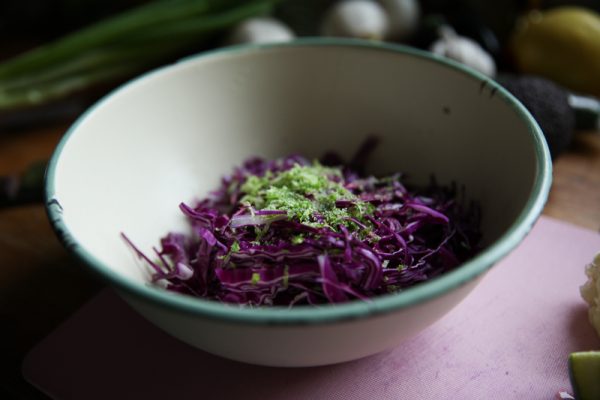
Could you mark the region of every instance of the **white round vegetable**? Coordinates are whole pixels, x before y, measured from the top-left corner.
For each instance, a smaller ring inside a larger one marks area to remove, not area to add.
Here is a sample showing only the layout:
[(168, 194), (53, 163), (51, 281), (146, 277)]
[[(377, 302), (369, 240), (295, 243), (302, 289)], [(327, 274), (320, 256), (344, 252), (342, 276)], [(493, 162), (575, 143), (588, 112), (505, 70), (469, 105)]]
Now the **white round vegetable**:
[(345, 0), (334, 4), (325, 17), (322, 27), (322, 35), (327, 36), (346, 37), (379, 40), (385, 40), (388, 30), (388, 17), (385, 11), (381, 5), (374, 1), (368, 0)]
[(408, 38), (416, 29), (419, 23), (421, 11), (418, 0), (379, 0), (383, 7), (387, 12), (389, 23), (389, 37), (393, 39), (402, 40)]
[(494, 77), (496, 72), (496, 67), (493, 58), (476, 42), (468, 38), (459, 35), (451, 28), (447, 26), (442, 26), (439, 31), (442, 37), (432, 44), (430, 51), (434, 53), (454, 60), (460, 62), (477, 70), (490, 77)]
[(588, 303), (589, 307), (588, 312), (589, 320), (599, 336), (600, 338), (600, 252), (586, 268), (587, 281), (580, 289), (582, 298)]
[(238, 24), (231, 32), (228, 42), (232, 44), (253, 43), (262, 43), (285, 42), (295, 39), (295, 35), (291, 29), (277, 19), (264, 17), (257, 17), (245, 20)]

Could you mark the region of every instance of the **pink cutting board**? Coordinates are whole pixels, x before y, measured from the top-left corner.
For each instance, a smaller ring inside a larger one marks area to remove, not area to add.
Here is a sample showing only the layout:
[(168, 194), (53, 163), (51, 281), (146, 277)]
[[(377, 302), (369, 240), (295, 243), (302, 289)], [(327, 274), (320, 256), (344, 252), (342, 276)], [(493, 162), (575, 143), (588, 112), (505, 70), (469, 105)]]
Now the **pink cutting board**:
[(318, 368), (284, 369), (260, 367), (228, 361), (193, 348), (167, 335), (140, 317), (110, 290), (102, 292), (34, 348), (23, 362), (25, 379), (55, 399), (263, 399), (329, 399), (333, 400), (384, 399), (554, 399), (559, 390), (570, 390), (567, 368), (567, 357), (570, 352), (600, 348), (600, 341), (587, 321), (586, 306), (579, 296), (579, 286), (585, 281), (584, 267), (600, 249), (600, 234), (544, 217), (537, 224), (519, 248), (492, 270), (470, 296), (444, 318), (394, 350), (354, 362)]

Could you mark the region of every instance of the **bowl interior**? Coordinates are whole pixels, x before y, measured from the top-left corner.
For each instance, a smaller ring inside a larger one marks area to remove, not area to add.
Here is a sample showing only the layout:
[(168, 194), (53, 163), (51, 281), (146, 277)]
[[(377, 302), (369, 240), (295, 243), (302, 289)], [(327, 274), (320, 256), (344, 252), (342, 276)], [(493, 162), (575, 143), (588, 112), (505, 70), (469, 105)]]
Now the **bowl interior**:
[(142, 283), (149, 277), (118, 235), (124, 231), (142, 250), (149, 251), (167, 231), (185, 231), (187, 227), (177, 205), (203, 196), (218, 185), (220, 178), (248, 156), (276, 157), (294, 153), (316, 158), (329, 149), (350, 157), (369, 133), (378, 135), (382, 141), (370, 158), (371, 173), (405, 172), (414, 183), (427, 181), (433, 173), (441, 183), (457, 182), (466, 186), (467, 196), (480, 202), (483, 212), (484, 243), (491, 244), (508, 231), (520, 215), (529, 212), (533, 198), (542, 196), (540, 168), (549, 160), (535, 123), (503, 90), (481, 76), (406, 50), (362, 44), (342, 43), (298, 43), (291, 45), (232, 49), (192, 58), (142, 77), (111, 94), (82, 117), (65, 138), (55, 156), (48, 182), (49, 196), (59, 202), (62, 209), (60, 218), (72, 238), (104, 267), (125, 278)]

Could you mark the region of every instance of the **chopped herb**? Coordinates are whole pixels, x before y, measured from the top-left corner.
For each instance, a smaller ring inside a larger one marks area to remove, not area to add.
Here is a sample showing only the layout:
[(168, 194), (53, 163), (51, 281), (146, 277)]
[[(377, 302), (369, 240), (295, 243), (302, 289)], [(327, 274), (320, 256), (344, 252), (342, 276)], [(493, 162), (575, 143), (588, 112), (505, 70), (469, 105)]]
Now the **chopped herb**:
[[(244, 195), (241, 200), (257, 210), (276, 210), (285, 211), (288, 217), (312, 227), (329, 227), (335, 230), (341, 225), (348, 226), (353, 224), (349, 218), (355, 218), (367, 224), (364, 217), (373, 213), (374, 207), (370, 204), (363, 201), (343, 186), (339, 169), (325, 167), (315, 162), (311, 165), (302, 165), (296, 164), (290, 169), (271, 173), (267, 173), (263, 176), (250, 176), (241, 187), (241, 191)], [(343, 208), (337, 207), (336, 202), (344, 200), (352, 203), (351, 207)]]
[(301, 234), (297, 235), (294, 235), (291, 239), (291, 243), (296, 245), (301, 244), (304, 242), (304, 236)]

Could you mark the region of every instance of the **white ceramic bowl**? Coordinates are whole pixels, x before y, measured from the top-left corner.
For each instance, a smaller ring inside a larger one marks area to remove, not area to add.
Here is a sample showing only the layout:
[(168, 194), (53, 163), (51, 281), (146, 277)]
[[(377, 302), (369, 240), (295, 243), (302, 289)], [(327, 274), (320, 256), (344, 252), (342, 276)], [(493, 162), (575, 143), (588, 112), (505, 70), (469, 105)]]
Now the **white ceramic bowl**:
[[(167, 332), (196, 347), (235, 360), (273, 366), (314, 366), (356, 359), (394, 347), (446, 314), (476, 286), (484, 272), (521, 242), (542, 210), (551, 182), (551, 162), (541, 131), (522, 105), (494, 82), (464, 67), (412, 49), (354, 41), (311, 39), (288, 44), (229, 48), (192, 57), (140, 77), (104, 98), (80, 118), (65, 136), (52, 158), (47, 177), (48, 213), (60, 238), (89, 268), (103, 276), (133, 308)], [(220, 177), (249, 156), (258, 155), (271, 158), (297, 152), (315, 158), (331, 148), (348, 157), (371, 132), (381, 136), (382, 144), (372, 156), (372, 173), (408, 172), (416, 181), (425, 181), (433, 172), (442, 184), (455, 180), (466, 185), (468, 196), (482, 203), (485, 250), (454, 271), (403, 292), (374, 299), (371, 303), (356, 301), (336, 306), (246, 309), (170, 293), (147, 284), (148, 275), (118, 235), (124, 231), (142, 250), (149, 250), (167, 231), (187, 229), (177, 204), (203, 196), (218, 185)]]

